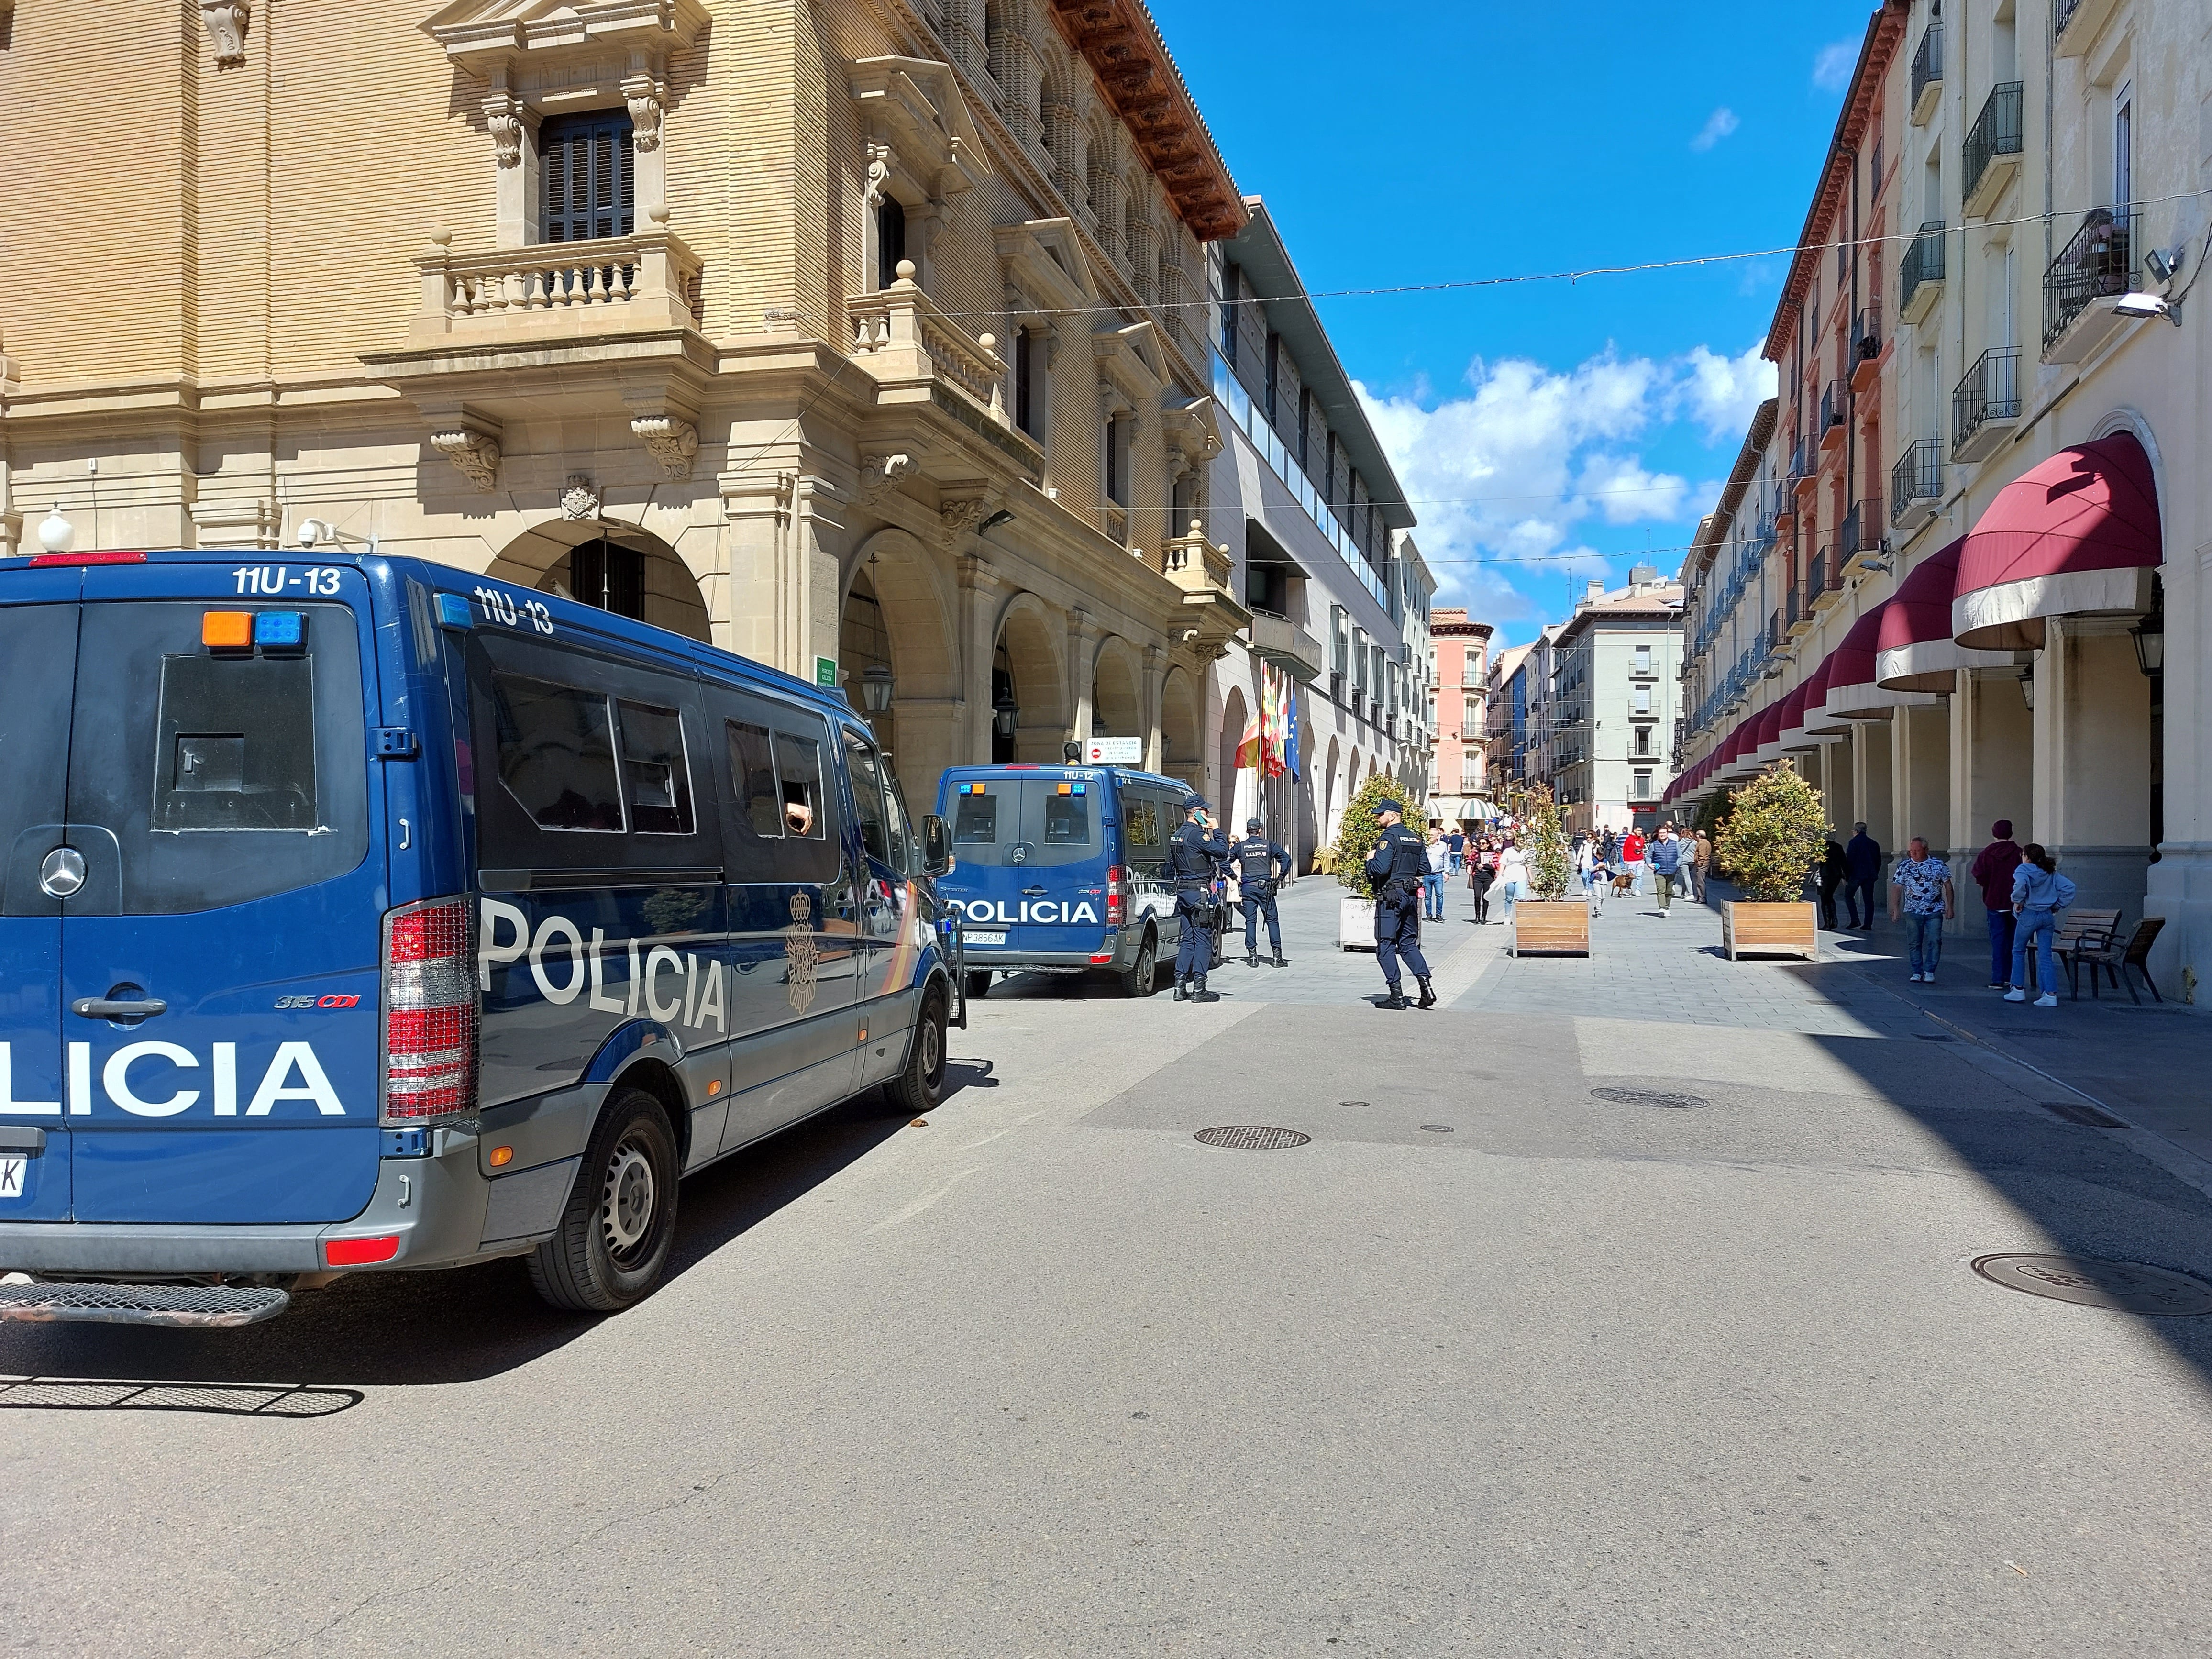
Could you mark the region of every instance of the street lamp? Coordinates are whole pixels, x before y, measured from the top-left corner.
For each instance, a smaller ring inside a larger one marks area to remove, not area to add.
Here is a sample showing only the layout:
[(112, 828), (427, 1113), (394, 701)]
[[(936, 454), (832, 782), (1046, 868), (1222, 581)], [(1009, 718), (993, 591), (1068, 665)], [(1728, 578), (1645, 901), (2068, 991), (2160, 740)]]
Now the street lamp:
[(1001, 737), (1011, 738), (1015, 735), (1018, 719), (1018, 707), (1010, 690), (1001, 692), (993, 706), (993, 717), (995, 732)]
[(73, 526), (62, 514), (58, 502), (37, 527), (37, 534), (41, 547), (49, 554), (60, 554), (70, 550), (73, 544), (75, 533)]
[(2138, 624), (2129, 630), (2142, 672), (2148, 678), (2162, 676), (2164, 652), (2163, 611), (2154, 611), (2144, 616)]
[(894, 685), (893, 672), (883, 664), (872, 663), (863, 670), (861, 690), (865, 713), (872, 717), (887, 713), (892, 702)]

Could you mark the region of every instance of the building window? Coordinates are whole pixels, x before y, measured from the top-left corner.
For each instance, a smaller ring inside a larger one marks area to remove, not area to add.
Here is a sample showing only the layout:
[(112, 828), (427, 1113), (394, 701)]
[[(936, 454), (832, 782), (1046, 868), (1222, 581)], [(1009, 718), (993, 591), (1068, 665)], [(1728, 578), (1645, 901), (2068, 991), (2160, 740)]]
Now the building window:
[(1128, 448), (1130, 421), (1127, 416), (1116, 415), (1109, 418), (1105, 429), (1104, 479), (1105, 493), (1109, 501), (1126, 508), (1128, 505)]
[(1042, 444), (1048, 442), (1050, 401), (1044, 366), (1045, 345), (1037, 331), (1017, 328), (1011, 343), (1014, 389), (1014, 419), (1018, 428)]
[(1264, 370), (1264, 403), (1266, 416), (1271, 427), (1278, 421), (1278, 404), (1279, 337), (1271, 330), (1267, 337)]
[(1653, 670), (1651, 647), (1647, 644), (1639, 644), (1634, 647), (1632, 672), (1640, 675), (1651, 673)]
[(1632, 689), (1632, 712), (1639, 714), (1649, 714), (1651, 711), (1651, 689), (1648, 686), (1638, 686)]
[(1634, 799), (1638, 801), (1647, 800), (1651, 798), (1653, 774), (1650, 769), (1636, 769), (1632, 775), (1633, 781), (1632, 792)]
[(905, 214), (902, 203), (886, 195), (877, 209), (877, 258), (876, 287), (878, 290), (889, 288), (896, 279), (897, 266), (905, 258)]
[(1235, 296), (1238, 281), (1238, 268), (1232, 264), (1224, 264), (1220, 325), (1220, 350), (1225, 363), (1232, 367), (1237, 363), (1237, 322)]
[(1310, 440), (1312, 399), (1310, 390), (1302, 386), (1299, 394), (1297, 434), (1297, 463), (1302, 471), (1310, 473), (1311, 466)]
[(1649, 757), (1653, 753), (1652, 744), (1653, 728), (1649, 726), (1638, 726), (1633, 728), (1633, 744), (1632, 753), (1638, 757)]
[(643, 621), (644, 575), (642, 554), (637, 550), (596, 538), (576, 546), (570, 554), (570, 588), (573, 598), (619, 616)]
[(626, 112), (603, 111), (547, 119), (540, 128), (541, 233), (544, 242), (565, 242), (630, 235), (634, 233), (635, 195), (631, 121)]

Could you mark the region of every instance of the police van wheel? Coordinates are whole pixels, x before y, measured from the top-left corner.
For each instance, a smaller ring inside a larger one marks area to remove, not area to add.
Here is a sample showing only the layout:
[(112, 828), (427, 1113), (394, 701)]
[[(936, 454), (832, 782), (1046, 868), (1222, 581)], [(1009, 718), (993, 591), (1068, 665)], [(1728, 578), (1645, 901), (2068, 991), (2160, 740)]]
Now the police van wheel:
[(994, 977), (992, 972), (986, 970), (970, 970), (966, 976), (966, 994), (970, 999), (981, 999), (988, 995)]
[(933, 989), (927, 994), (912, 1037), (906, 1063), (899, 1077), (888, 1086), (888, 1092), (901, 1115), (916, 1117), (935, 1108), (942, 1097), (946, 1066), (947, 1004), (943, 991)]
[(1151, 997), (1157, 988), (1158, 972), (1158, 945), (1154, 936), (1148, 931), (1142, 939), (1139, 951), (1130, 968), (1121, 975), (1121, 988), (1129, 998), (1137, 999)]
[(540, 1297), (553, 1307), (580, 1312), (615, 1312), (636, 1304), (656, 1286), (665, 1267), (673, 1240), (678, 1172), (675, 1139), (659, 1102), (641, 1090), (623, 1089), (611, 1097), (595, 1129), (556, 1234), (539, 1245), (528, 1261), (532, 1282)]

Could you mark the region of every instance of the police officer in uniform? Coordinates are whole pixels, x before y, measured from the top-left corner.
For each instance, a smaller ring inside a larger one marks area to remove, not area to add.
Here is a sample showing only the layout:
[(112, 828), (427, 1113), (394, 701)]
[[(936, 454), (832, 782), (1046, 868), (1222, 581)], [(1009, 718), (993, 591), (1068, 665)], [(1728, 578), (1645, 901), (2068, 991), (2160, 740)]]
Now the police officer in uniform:
[(1193, 793), (1185, 801), (1186, 821), (1169, 837), (1169, 864), (1176, 885), (1180, 937), (1177, 949), (1176, 999), (1210, 1002), (1220, 1000), (1206, 988), (1212, 952), (1212, 935), (1217, 907), (1213, 887), (1217, 861), (1229, 858), (1229, 844), (1213, 826), (1201, 799)]
[(1381, 1006), (1402, 1011), (1408, 1006), (1402, 993), (1400, 957), (1413, 969), (1421, 989), (1418, 1006), (1426, 1010), (1436, 1004), (1429, 969), (1419, 946), (1419, 898), (1426, 860), (1424, 840), (1403, 823), (1401, 802), (1386, 799), (1377, 803), (1376, 814), (1383, 827), (1381, 838), (1364, 865), (1369, 878), (1380, 884), (1376, 902), (1376, 957), (1386, 978), (1389, 994)]
[(1247, 821), (1247, 837), (1231, 845), (1230, 857), (1238, 866), (1240, 894), (1244, 906), (1248, 968), (1260, 965), (1257, 945), (1258, 922), (1265, 915), (1275, 968), (1287, 966), (1282, 952), (1277, 901), (1278, 883), (1293, 866), (1285, 848), (1264, 838), (1262, 820), (1255, 817)]

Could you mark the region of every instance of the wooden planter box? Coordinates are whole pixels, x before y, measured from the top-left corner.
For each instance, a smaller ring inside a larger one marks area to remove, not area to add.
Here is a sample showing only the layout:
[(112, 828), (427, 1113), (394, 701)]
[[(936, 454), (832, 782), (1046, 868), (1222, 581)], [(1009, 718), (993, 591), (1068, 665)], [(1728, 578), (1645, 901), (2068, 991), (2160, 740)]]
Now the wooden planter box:
[(1589, 956), (1589, 912), (1587, 902), (1580, 899), (1550, 901), (1522, 899), (1514, 908), (1510, 949), (1516, 957), (1528, 954), (1557, 954)]
[(1340, 950), (1375, 950), (1375, 905), (1374, 901), (1347, 896), (1340, 901)]
[(1722, 905), (1724, 955), (1732, 961), (1745, 954), (1800, 956), (1808, 960), (1818, 960), (1818, 910), (1814, 902), (1760, 902), (1729, 900)]

